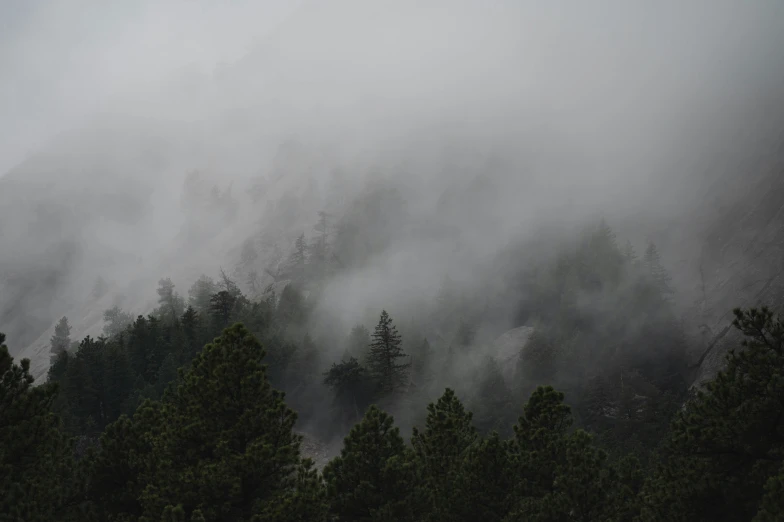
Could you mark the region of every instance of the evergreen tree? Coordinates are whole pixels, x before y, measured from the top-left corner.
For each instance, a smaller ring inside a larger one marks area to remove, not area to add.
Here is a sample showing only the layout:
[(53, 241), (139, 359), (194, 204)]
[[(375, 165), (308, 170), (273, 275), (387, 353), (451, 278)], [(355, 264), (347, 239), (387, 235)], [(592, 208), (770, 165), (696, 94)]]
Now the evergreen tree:
[(69, 349), (71, 345), (70, 333), (71, 329), (67, 317), (62, 317), (55, 327), (54, 335), (51, 337), (50, 344), (50, 363), (53, 364), (60, 354), (61, 354)]
[(384, 520), (396, 520), (403, 521), (412, 519), (410, 500), (414, 477), (413, 470), (407, 461), (405, 445), (397, 427), (393, 425), (393, 418), (376, 407), (371, 405), (360, 423), (354, 426), (344, 441), (344, 446), (340, 454), (327, 464), (323, 471), (331, 513), (337, 521)]
[(370, 332), (368, 330), (365, 326), (358, 324), (353, 327), (347, 339), (346, 344), (344, 359), (356, 358), (361, 365), (366, 363), (368, 348), (371, 342)]
[(286, 270), (290, 279), (300, 283), (305, 275), (306, 264), (307, 260), (307, 252), (308, 248), (304, 233), (296, 238), (294, 249), (290, 255), (286, 263)]
[(205, 520), (248, 520), (255, 515), (261, 520), (296, 520), (302, 510), (308, 511), (319, 505), (318, 479), (307, 461), (301, 461), (299, 455), (300, 438), (292, 432), (297, 415), (285, 406), (282, 394), (271, 388), (262, 363), (264, 349), (242, 325), (236, 324), (203, 349), (179, 381), (169, 401), (163, 404), (160, 417), (165, 423), (154, 445), (149, 463), (155, 463), (141, 497), (144, 515), (156, 521), (168, 506), (182, 505), (187, 516), (200, 508)]
[(434, 379), (433, 363), (434, 364), (432, 347), (427, 339), (424, 339), (413, 356), (411, 366), (412, 378), (417, 387), (424, 391), (428, 390)]
[(649, 484), (644, 512), (646, 520), (681, 520), (708, 521), (751, 520), (759, 511), (769, 509), (771, 500), (766, 494), (766, 487), (775, 490), (784, 452), (784, 323), (767, 308), (746, 310), (735, 309), (734, 325), (745, 337), (741, 350), (729, 352), (726, 358), (726, 367), (677, 413), (665, 449), (666, 460)]
[(104, 335), (108, 337), (113, 337), (120, 334), (133, 322), (133, 318), (131, 314), (123, 311), (119, 306), (114, 306), (104, 312), (103, 318), (105, 323), (103, 330)]
[(213, 280), (213, 279), (203, 274), (190, 288), (188, 294), (189, 295), (188, 304), (198, 313), (205, 315), (209, 312), (211, 297), (219, 291), (218, 287)]
[(70, 447), (60, 428), (59, 421), (50, 410), (57, 391), (57, 384), (51, 383), (38, 386), (33, 385), (34, 379), (29, 373), (29, 360), (23, 358), (19, 364), (15, 364), (4, 342), (5, 336), (0, 334), (0, 522), (60, 520), (78, 520), (78, 513), (81, 506)]
[(482, 364), (478, 369), (473, 398), (471, 402), (472, 408), (475, 413), (475, 423), (480, 432), (487, 434), (493, 431), (497, 431), (506, 435), (510, 430), (513, 420), (512, 394), (504, 379), (496, 361), (489, 356), (485, 356)]
[(336, 404), (342, 413), (340, 417), (344, 419), (352, 419), (352, 422), (357, 422), (361, 417), (360, 411), (364, 410), (370, 389), (368, 378), (365, 370), (354, 357), (339, 363), (334, 363), (330, 369), (324, 373), (324, 384), (333, 390)]
[(381, 313), (379, 321), (372, 336), (368, 358), (368, 366), (371, 374), (377, 381), (380, 393), (387, 395), (393, 394), (403, 389), (408, 383), (410, 363), (402, 363), (397, 360), (408, 357), (401, 349), (402, 339), (386, 310)]
[(289, 284), (283, 290), (278, 302), (276, 315), (279, 322), (284, 327), (290, 325), (299, 326), (304, 322), (305, 316), (305, 310), (302, 297), (299, 291), (293, 284)]
[(472, 414), (467, 411), (451, 389), (446, 389), (444, 394), (435, 404), (431, 403), (427, 408), (428, 412), (424, 432), (414, 428), (411, 442), (416, 461), (420, 469), (420, 475), (430, 511), (426, 520), (445, 521), (452, 520), (452, 509), (458, 499), (453, 496), (460, 491), (455, 486), (461, 473), (461, 465), (467, 451), (478, 439), (472, 420)]
[(642, 261), (644, 268), (663, 298), (669, 298), (674, 292), (671, 286), (671, 279), (665, 268), (662, 266), (660, 255), (657, 248), (653, 242), (650, 242), (644, 254)]
[(159, 308), (156, 313), (159, 317), (166, 318), (168, 322), (172, 322), (184, 312), (185, 304), (183, 298), (179, 296), (175, 290), (175, 286), (170, 278), (160, 279), (158, 289), (157, 289)]
[(210, 297), (209, 313), (218, 329), (228, 326), (230, 320), (236, 303), (236, 298), (230, 291), (222, 290)]

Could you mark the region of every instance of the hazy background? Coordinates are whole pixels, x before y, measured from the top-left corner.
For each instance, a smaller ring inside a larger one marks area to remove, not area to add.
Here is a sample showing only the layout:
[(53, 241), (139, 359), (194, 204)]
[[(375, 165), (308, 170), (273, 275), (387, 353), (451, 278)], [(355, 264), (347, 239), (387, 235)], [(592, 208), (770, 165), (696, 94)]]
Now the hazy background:
[[(780, 128), (778, 104), (784, 69), (784, 3), (776, 1), (549, 2), (455, 0), (426, 2), (341, 0), (326, 2), (267, 2), (145, 1), (116, 4), (95, 1), (3, 2), (0, 6), (0, 185), (0, 317), (14, 352), (43, 358), (52, 322), (68, 314), (78, 336), (100, 327), (100, 312), (117, 301), (137, 314), (149, 311), (157, 278), (171, 276), (182, 291), (201, 273), (234, 267), (243, 241), (252, 236), (287, 251), (300, 231), (311, 234), (317, 211), (328, 207), (340, 215), (352, 212), (354, 198), (375, 185), (393, 187), (400, 202), (383, 246), (363, 263), (331, 283), (319, 304), (344, 328), (378, 314), (379, 307), (408, 312), (407, 303), (431, 298), (446, 273), (469, 281), (501, 249), (532, 235), (546, 225), (567, 228), (603, 216), (625, 237), (656, 239), (678, 281), (691, 282), (699, 253), (697, 220), (711, 204), (704, 196), (721, 174), (739, 175), (743, 158), (771, 148)], [(237, 215), (225, 221), (198, 204), (182, 204), (184, 176), (197, 168), (203, 173), (205, 195), (214, 184), (231, 196)], [(97, 303), (88, 297), (97, 276), (107, 280), (112, 291)], [(260, 199), (250, 195), (252, 186), (262, 187)]]

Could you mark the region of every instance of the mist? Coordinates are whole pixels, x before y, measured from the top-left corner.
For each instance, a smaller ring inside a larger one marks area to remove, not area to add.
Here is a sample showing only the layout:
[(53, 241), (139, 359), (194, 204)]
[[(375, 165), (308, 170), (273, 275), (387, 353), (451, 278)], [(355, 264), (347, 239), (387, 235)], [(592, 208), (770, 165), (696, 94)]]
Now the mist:
[[(48, 368), (48, 340), (55, 321), (66, 314), (74, 325), (74, 337), (100, 334), (102, 311), (116, 304), (136, 315), (152, 311), (158, 278), (171, 277), (182, 294), (202, 274), (216, 275), (222, 267), (244, 286), (249, 270), (275, 269), (275, 251), (288, 255), (301, 232), (311, 239), (321, 210), (341, 221), (363, 223), (362, 241), (344, 240), (344, 250), (353, 261), (319, 287), (309, 330), (324, 343), (325, 361), (341, 357), (339, 343), (357, 323), (371, 328), (384, 308), (403, 326), (429, 313), (446, 276), (463, 292), (493, 301), (496, 312), (484, 314), (477, 341), (486, 346), (506, 330), (523, 325), (507, 275), (549, 259), (585, 226), (605, 218), (622, 240), (658, 241), (675, 281), (691, 281), (697, 253), (688, 247), (698, 231), (708, 186), (747, 156), (767, 147), (766, 134), (780, 124), (777, 109), (784, 77), (783, 3), (718, 1), (660, 2), (385, 1), (283, 2), (142, 2), (117, 7), (86, 0), (78, 2), (3, 3), (0, 15), (0, 318), (13, 352), (31, 358), (38, 378)], [(248, 266), (242, 263), (242, 247), (250, 241), (259, 254)], [(685, 283), (677, 299), (682, 309), (691, 305), (693, 287)], [(108, 287), (97, 297), (93, 291), (99, 278)], [(459, 369), (470, 374), (474, 358)], [(264, 274), (262, 288), (276, 282)], [(371, 213), (369, 200), (380, 202)]]

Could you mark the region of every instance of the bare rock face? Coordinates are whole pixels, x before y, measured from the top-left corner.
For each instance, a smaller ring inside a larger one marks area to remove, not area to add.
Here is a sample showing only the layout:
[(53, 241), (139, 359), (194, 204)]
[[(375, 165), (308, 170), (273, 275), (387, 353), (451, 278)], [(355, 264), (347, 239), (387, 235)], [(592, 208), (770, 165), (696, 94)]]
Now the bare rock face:
[(492, 343), (491, 353), (498, 364), (501, 370), (502, 375), (507, 385), (512, 385), (521, 355), (525, 346), (534, 330), (534, 328), (529, 326), (522, 326), (508, 331), (501, 335)]
[(683, 284), (677, 286), (690, 296), (685, 305), (683, 321), (693, 345), (698, 347), (693, 355), (694, 385), (714, 377), (723, 366), (726, 354), (731, 348), (740, 346), (741, 336), (731, 325), (733, 318), (732, 310), (736, 307), (768, 306), (775, 312), (784, 313), (784, 140), (777, 153), (762, 157), (751, 165), (747, 177), (727, 177), (710, 190), (700, 205), (695, 205), (694, 220), (682, 220), (693, 228), (680, 245), (674, 246), (673, 250), (687, 252), (698, 248), (689, 261), (684, 260), (683, 265), (688, 265), (688, 270), (681, 270), (685, 275)]
[(337, 454), (337, 452), (332, 452), (330, 447), (322, 441), (308, 433), (304, 432), (298, 432), (297, 434), (303, 437), (301, 445), (301, 452), (303, 457), (312, 459), (314, 462), (315, 468), (321, 471), (333, 456)]

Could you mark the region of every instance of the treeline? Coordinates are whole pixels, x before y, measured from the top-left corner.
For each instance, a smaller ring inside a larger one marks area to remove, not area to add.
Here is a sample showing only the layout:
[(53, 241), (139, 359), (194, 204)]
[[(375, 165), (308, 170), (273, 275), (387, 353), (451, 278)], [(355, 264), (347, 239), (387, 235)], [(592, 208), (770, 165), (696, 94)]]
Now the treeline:
[(76, 458), (72, 442), (51, 407), (57, 396), (56, 382), (34, 387), (27, 360), (14, 364), (4, 344), (0, 349), (0, 520), (158, 521), (367, 520), (429, 521), (606, 520), (773, 521), (784, 511), (784, 323), (766, 309), (736, 310), (734, 325), (746, 336), (742, 347), (727, 354), (726, 369), (679, 410), (650, 470), (644, 471), (635, 457), (610, 460), (588, 432), (576, 428), (563, 394), (547, 386), (537, 387), (519, 413), (511, 437), (478, 434), (471, 414), (450, 389), (427, 408), (426, 422), (405, 441), (390, 415), (372, 405), (345, 439), (342, 452), (319, 473), (299, 453), (300, 438), (292, 432), (297, 417), (268, 380), (263, 347), (245, 327), (236, 323), (206, 345), (159, 400), (145, 399), (133, 413), (107, 425), (97, 447)]
[[(534, 335), (522, 346), (514, 383), (504, 379), (487, 339), (478, 339), (478, 330), (497, 313), (488, 296), (464, 290), (446, 277), (429, 310), (399, 328), (385, 311), (373, 329), (357, 323), (345, 339), (330, 324), (313, 333), (314, 305), (327, 274), (334, 274), (342, 263), (341, 233), (333, 233), (328, 214), (321, 213), (311, 242), (299, 235), (289, 256), (263, 269), (274, 277), (279, 296), (259, 284), (257, 245), (246, 242), (232, 278), (222, 272), (217, 281), (204, 275), (189, 289), (187, 298), (179, 295), (170, 279), (159, 281), (157, 310), (136, 318), (117, 307), (105, 311), (104, 335), (72, 343), (67, 318), (61, 320), (52, 339), (52, 363), (47, 380), (59, 383), (60, 391), (54, 407), (69, 431), (89, 442), (122, 414), (132, 414), (145, 399), (158, 399), (203, 346), (229, 325), (239, 321), (266, 346), (268, 375), (273, 385), (287, 393), (288, 403), (325, 439), (345, 434), (372, 402), (403, 418), (408, 427), (424, 420), (422, 409), (447, 386), (457, 391), (475, 413), (475, 422), (482, 434), (495, 430), (510, 436), (515, 417), (512, 407), (541, 384), (549, 384), (567, 393), (577, 425), (591, 432), (614, 457), (634, 452), (645, 464), (666, 431), (669, 419), (685, 398), (688, 384), (685, 341), (671, 306), (672, 287), (653, 243), (639, 258), (629, 245), (620, 248), (611, 229), (603, 223), (584, 234), (579, 242), (537, 269), (510, 277), (509, 284), (518, 294), (509, 306), (517, 309), (519, 320), (534, 326)], [(237, 279), (246, 279), (244, 293)]]

